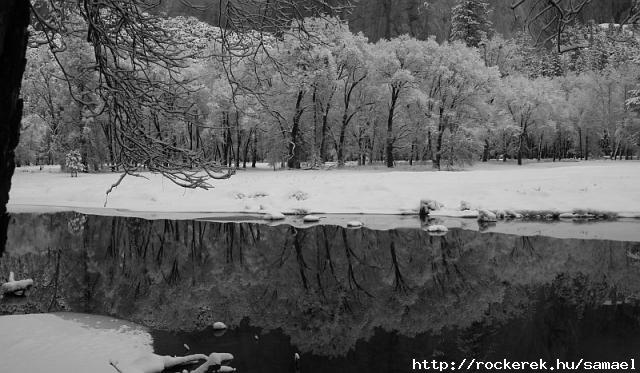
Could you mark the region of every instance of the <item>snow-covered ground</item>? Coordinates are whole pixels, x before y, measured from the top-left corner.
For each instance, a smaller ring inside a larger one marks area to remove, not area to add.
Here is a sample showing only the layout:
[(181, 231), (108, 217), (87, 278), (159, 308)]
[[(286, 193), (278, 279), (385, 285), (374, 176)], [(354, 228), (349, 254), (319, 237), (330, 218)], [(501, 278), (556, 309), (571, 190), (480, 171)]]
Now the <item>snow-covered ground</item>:
[(108, 363), (112, 361), (117, 362), (129, 361), (137, 356), (143, 356), (153, 352), (151, 335), (137, 325), (106, 317), (68, 313), (42, 314), (0, 316), (0, 372), (75, 372), (114, 373), (115, 369)]
[[(474, 208), (497, 210), (557, 211), (592, 210), (620, 213), (624, 216), (640, 216), (640, 161), (595, 161), (593, 162), (531, 163), (522, 167), (498, 163), (481, 164), (466, 171), (450, 172), (412, 171), (407, 168), (391, 171), (376, 168), (329, 170), (272, 171), (264, 168), (239, 172), (229, 180), (214, 181), (215, 188), (210, 190), (194, 190), (181, 188), (158, 175), (143, 174), (150, 179), (129, 177), (108, 197), (106, 207), (136, 211), (208, 213), (261, 213), (265, 211), (366, 214), (398, 214), (417, 213), (421, 199), (432, 199), (444, 204), (445, 215), (458, 209), (461, 201), (467, 201)], [(105, 190), (118, 179), (118, 174), (81, 174), (75, 179), (51, 169), (21, 168), (16, 170), (10, 196), (10, 209), (19, 209), (21, 205), (35, 205), (67, 208), (102, 208), (105, 203)]]

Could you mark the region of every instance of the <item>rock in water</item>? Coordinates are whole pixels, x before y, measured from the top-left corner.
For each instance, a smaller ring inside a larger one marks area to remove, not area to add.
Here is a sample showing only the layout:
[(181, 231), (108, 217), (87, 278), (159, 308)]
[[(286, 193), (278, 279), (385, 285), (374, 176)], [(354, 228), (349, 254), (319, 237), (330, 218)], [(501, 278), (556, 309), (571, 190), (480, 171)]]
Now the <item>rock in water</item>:
[(227, 328), (227, 326), (222, 322), (215, 322), (213, 325), (213, 329), (216, 330), (226, 330)]
[(496, 222), (497, 218), (496, 214), (488, 210), (479, 210), (478, 213), (478, 221), (483, 222)]
[(320, 221), (320, 217), (313, 215), (307, 215), (303, 217), (303, 222), (308, 223), (313, 223), (318, 222)]
[(523, 215), (513, 210), (507, 210), (506, 213), (506, 217), (510, 219), (522, 219), (523, 217)]
[(363, 223), (359, 221), (350, 221), (347, 223), (347, 227), (354, 228), (359, 228), (364, 226), (364, 223)]
[(444, 206), (438, 202), (434, 200), (426, 199), (424, 199), (420, 201), (420, 206), (419, 213), (421, 217), (423, 217), (429, 215), (429, 211), (435, 211), (440, 209)]

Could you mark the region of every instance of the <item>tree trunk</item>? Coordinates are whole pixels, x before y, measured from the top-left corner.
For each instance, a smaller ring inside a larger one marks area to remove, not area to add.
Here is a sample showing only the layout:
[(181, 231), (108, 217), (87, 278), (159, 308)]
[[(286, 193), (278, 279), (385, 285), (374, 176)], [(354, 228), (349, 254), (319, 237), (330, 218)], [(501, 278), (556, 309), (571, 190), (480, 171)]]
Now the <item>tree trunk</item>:
[(349, 106), (349, 99), (345, 99), (345, 105), (342, 120), (340, 131), (338, 147), (337, 146), (338, 166), (343, 167), (345, 163), (344, 156), (344, 146), (346, 135), (346, 130), (348, 125), (350, 121), (350, 117), (348, 116)]
[(236, 150), (235, 154), (236, 162), (236, 169), (239, 169), (240, 163), (240, 159), (241, 139), (241, 135), (242, 137), (239, 121), (239, 114), (237, 111), (235, 114), (236, 136)]
[(329, 98), (326, 106), (324, 109), (322, 117), (321, 137), (320, 152), (320, 157), (323, 163), (328, 161), (328, 155), (326, 151), (326, 142), (328, 127), (328, 118), (331, 106), (331, 100), (333, 96), (333, 92)]
[(343, 117), (343, 123), (342, 123), (339, 137), (339, 141), (337, 149), (338, 165), (338, 167), (343, 167), (345, 163), (344, 154), (344, 146), (346, 135), (347, 122), (346, 121), (346, 115), (344, 119)]
[(300, 151), (298, 141), (299, 130), (300, 124), (300, 120), (303, 113), (304, 109), (302, 109), (302, 100), (304, 96), (304, 90), (299, 90), (296, 101), (295, 113), (293, 119), (293, 123), (292, 128), (290, 134), (290, 140), (289, 144), (288, 151), (287, 167), (291, 169), (300, 169)]
[(371, 122), (372, 124), (372, 132), (371, 139), (369, 145), (370, 146), (369, 151), (370, 149), (369, 156), (369, 164), (372, 165), (374, 161), (375, 148), (376, 142), (376, 138), (377, 130), (376, 132), (377, 126), (377, 119), (375, 119)]
[(584, 158), (586, 162), (588, 160), (589, 152), (589, 140), (588, 133), (585, 129), (585, 141)]
[(6, 243), (9, 218), (6, 208), (9, 198), (9, 193), (11, 186), (11, 181), (15, 168), (15, 149), (18, 145), (20, 132), (20, 123), (22, 115), (23, 101), (19, 98), (22, 78), (26, 63), (25, 56), (27, 44), (27, 27), (29, 23), (29, 0), (1, 0), (0, 5), (0, 82), (3, 82), (0, 86), (0, 257), (2, 256)]
[(444, 132), (447, 126), (446, 119), (443, 115), (444, 109), (440, 107), (439, 112), (438, 131), (436, 141), (435, 161), (433, 164), (433, 168), (440, 170), (441, 168), (441, 163), (442, 143)]
[(257, 131), (258, 130), (254, 131), (252, 139), (252, 163), (251, 167), (254, 168), (256, 168), (257, 156), (257, 148), (258, 138)]
[(394, 166), (393, 149), (394, 145), (393, 130), (393, 123), (395, 108), (399, 94), (399, 89), (395, 88), (392, 88), (392, 94), (391, 101), (388, 114), (387, 126), (386, 149), (386, 164), (388, 168), (393, 168)]
[(246, 140), (243, 151), (243, 169), (246, 169), (246, 163), (247, 165), (249, 146), (251, 141), (251, 137), (253, 133), (253, 129), (251, 129), (249, 135)]
[(317, 142), (318, 138), (318, 112), (317, 89), (317, 85), (314, 86), (312, 97), (313, 117), (313, 151), (313, 167), (317, 166), (318, 161), (317, 159), (321, 152), (319, 151), (318, 146), (319, 146)]
[(543, 134), (541, 133), (539, 137), (538, 150), (537, 155), (537, 159), (538, 163), (541, 159), (542, 155), (542, 150)]
[(582, 137), (582, 131), (581, 127), (578, 127), (579, 147), (579, 159), (582, 159), (583, 157)]
[(414, 140), (412, 140), (411, 147), (409, 163), (410, 166), (413, 166), (414, 155), (416, 150), (416, 141)]
[(521, 133), (519, 137), (518, 148), (517, 159), (517, 163), (518, 165), (522, 165), (522, 163), (523, 147), (527, 129), (527, 124), (526, 122), (522, 124), (522, 129)]
[(488, 162), (489, 152), (489, 142), (486, 138), (485, 141), (483, 151), (482, 162)]
[(436, 162), (435, 161), (432, 146), (432, 138), (431, 131), (429, 128), (427, 131), (427, 153), (429, 158), (432, 162), (432, 164)]

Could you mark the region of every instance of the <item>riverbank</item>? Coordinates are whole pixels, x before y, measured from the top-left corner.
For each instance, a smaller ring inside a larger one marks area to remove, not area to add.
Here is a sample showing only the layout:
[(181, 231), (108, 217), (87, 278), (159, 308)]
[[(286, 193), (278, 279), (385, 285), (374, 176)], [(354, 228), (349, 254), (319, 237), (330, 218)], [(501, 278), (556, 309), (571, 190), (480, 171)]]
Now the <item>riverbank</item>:
[(443, 207), (436, 213), (441, 216), (458, 216), (462, 200), (473, 210), (514, 211), (532, 213), (600, 212), (619, 217), (640, 217), (640, 161), (594, 161), (593, 162), (533, 163), (520, 167), (495, 163), (481, 164), (464, 171), (448, 172), (367, 169), (274, 171), (265, 168), (241, 171), (229, 180), (214, 181), (215, 188), (210, 190), (194, 190), (178, 187), (159, 175), (143, 174), (146, 178), (128, 177), (107, 198), (105, 192), (120, 176), (114, 173), (82, 174), (77, 178), (50, 169), (18, 168), (14, 176), (10, 197), (10, 207), (19, 205), (62, 206), (69, 209), (106, 207), (133, 211), (191, 213), (246, 213), (257, 214), (269, 211), (276, 211), (288, 214), (392, 214), (397, 215), (418, 214), (421, 200), (435, 200)]

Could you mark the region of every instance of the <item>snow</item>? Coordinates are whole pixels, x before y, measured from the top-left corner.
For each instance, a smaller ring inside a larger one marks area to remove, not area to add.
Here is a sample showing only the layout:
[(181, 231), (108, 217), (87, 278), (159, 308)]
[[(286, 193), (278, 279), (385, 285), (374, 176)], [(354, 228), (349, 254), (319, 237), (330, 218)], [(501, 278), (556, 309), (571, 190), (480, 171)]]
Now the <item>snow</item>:
[[(144, 174), (150, 179), (129, 177), (108, 196), (106, 207), (130, 211), (189, 213), (246, 213), (261, 214), (268, 212), (307, 214), (339, 213), (346, 214), (416, 214), (421, 200), (430, 199), (443, 205), (438, 216), (458, 216), (468, 214), (460, 211), (461, 200), (477, 209), (516, 211), (545, 211), (572, 212), (576, 210), (593, 210), (619, 213), (627, 217), (640, 216), (640, 161), (591, 161), (585, 162), (531, 163), (521, 167), (495, 162), (479, 165), (467, 171), (451, 172), (412, 171), (407, 168), (389, 171), (385, 169), (355, 168), (324, 170), (271, 171), (264, 168), (239, 172), (229, 180), (214, 181), (215, 188), (210, 190), (195, 190), (178, 187), (158, 175)], [(105, 203), (105, 190), (120, 177), (114, 173), (97, 174), (80, 174), (78, 178), (70, 178), (68, 174), (52, 172), (49, 168), (40, 173), (37, 168), (18, 169), (13, 177), (9, 209), (20, 210), (22, 205), (36, 205), (62, 210), (103, 207)]]
[(307, 215), (303, 217), (303, 222), (308, 223), (312, 223), (319, 222), (321, 218), (319, 216), (311, 215)]
[(444, 233), (448, 232), (448, 228), (444, 225), (439, 225), (435, 224), (437, 225), (430, 225), (426, 228), (427, 232), (436, 233)]
[(227, 326), (222, 322), (215, 322), (213, 325), (213, 329), (216, 330), (222, 330), (227, 329)]
[(17, 294), (24, 294), (24, 292), (33, 286), (34, 282), (32, 279), (25, 279), (16, 281), (14, 277), (14, 272), (10, 272), (8, 282), (0, 284), (0, 300), (4, 294), (8, 294), (12, 293)]
[(0, 370), (4, 372), (50, 372), (54, 373), (71, 372), (114, 373), (114, 369), (108, 362), (113, 361), (126, 361), (152, 353), (152, 338), (146, 331), (137, 325), (101, 316), (66, 313), (58, 314), (41, 314), (0, 316)]

